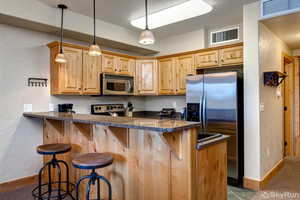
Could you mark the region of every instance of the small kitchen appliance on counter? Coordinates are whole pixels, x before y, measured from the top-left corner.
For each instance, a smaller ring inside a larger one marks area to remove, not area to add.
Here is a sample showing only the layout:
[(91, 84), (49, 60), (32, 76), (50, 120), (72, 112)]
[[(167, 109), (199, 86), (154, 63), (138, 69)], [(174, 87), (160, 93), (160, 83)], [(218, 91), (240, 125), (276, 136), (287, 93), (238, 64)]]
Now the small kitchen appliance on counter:
[(173, 108), (164, 108), (160, 111), (159, 115), (160, 117), (165, 118), (176, 118), (176, 110)]
[(95, 105), (91, 105), (91, 114), (96, 115), (102, 115), (119, 116), (125, 116), (125, 109), (123, 104), (97, 104)]
[(60, 112), (64, 112), (75, 113), (75, 111), (73, 111), (73, 104), (58, 104), (58, 111)]

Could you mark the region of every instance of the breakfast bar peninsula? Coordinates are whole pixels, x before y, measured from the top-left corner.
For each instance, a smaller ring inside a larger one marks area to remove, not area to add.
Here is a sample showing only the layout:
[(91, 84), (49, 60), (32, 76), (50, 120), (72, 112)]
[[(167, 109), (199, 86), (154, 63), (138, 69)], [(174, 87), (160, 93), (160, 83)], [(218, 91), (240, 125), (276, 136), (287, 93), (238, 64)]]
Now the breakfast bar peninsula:
[[(37, 118), (42, 119), (43, 125), (43, 143), (67, 143), (71, 144), (72, 148), (71, 152), (61, 155), (60, 158), (65, 160), (71, 167), (71, 162), (73, 158), (82, 153), (95, 152), (109, 152), (114, 158), (114, 163), (110, 166), (104, 169), (97, 170), (98, 173), (108, 178), (112, 185), (113, 195), (113, 200), (223, 200), (227, 199), (227, 144), (225, 136), (213, 139), (199, 144), (197, 140), (198, 128), (202, 125), (199, 123), (168, 119), (153, 119), (105, 116), (51, 112), (45, 112), (41, 113), (24, 113), (24, 117)], [(70, 178), (74, 184), (79, 178), (87, 173), (70, 167)], [(107, 190), (104, 184), (101, 188), (103, 198), (107, 199), (105, 190)], [(80, 196), (84, 197), (85, 189), (86, 188), (82, 187)], [(44, 156), (44, 163), (51, 158)]]

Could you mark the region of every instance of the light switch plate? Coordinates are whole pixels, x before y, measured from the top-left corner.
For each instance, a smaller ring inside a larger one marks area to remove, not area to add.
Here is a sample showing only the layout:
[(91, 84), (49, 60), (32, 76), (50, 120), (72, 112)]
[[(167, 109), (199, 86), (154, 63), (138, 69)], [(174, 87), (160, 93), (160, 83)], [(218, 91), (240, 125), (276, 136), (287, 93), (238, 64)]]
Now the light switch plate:
[(177, 103), (175, 102), (173, 102), (173, 108), (176, 108), (177, 107)]
[(24, 112), (32, 112), (32, 106), (33, 108), (32, 104), (24, 104)]
[(262, 113), (265, 109), (265, 107), (264, 103), (260, 103), (260, 110)]

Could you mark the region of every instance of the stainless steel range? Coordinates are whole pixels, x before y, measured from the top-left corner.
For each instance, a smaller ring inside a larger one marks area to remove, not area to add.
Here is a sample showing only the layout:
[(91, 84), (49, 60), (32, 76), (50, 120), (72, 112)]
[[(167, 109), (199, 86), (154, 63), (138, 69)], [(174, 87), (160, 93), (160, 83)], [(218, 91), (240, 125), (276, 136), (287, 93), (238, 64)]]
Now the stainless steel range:
[(123, 104), (98, 104), (94, 105), (91, 105), (91, 114), (98, 115), (103, 115), (120, 116), (124, 116), (125, 114), (125, 109)]

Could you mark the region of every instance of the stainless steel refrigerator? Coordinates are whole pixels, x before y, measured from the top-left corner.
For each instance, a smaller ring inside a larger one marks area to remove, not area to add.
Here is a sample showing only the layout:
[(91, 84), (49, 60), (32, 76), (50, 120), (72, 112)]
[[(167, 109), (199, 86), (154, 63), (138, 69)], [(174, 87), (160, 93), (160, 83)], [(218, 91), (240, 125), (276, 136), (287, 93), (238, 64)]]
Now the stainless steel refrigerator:
[(186, 97), (187, 107), (187, 114), (186, 116), (188, 121), (196, 121), (201, 122), (202, 125), (199, 134), (203, 134), (218, 133), (230, 136), (228, 143), (228, 183), (232, 185), (241, 186), (244, 172), (243, 139), (243, 79), (242, 66), (232, 66), (225, 69), (213, 69), (201, 70), (197, 72), (197, 75), (187, 77)]

